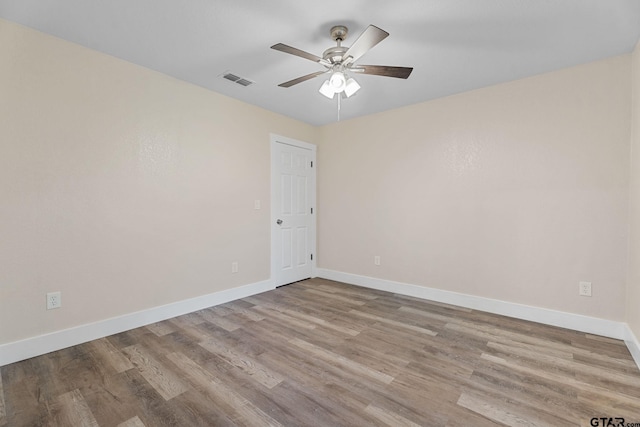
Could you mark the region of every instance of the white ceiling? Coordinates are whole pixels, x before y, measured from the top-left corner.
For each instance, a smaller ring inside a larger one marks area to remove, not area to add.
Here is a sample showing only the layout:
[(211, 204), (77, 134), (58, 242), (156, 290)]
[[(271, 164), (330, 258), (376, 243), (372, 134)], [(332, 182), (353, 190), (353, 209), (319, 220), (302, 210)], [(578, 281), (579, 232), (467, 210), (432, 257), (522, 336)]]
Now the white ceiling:
[[(371, 23), (391, 34), (357, 63), (415, 67), (408, 80), (366, 75), (355, 76), (362, 88), (356, 95), (342, 102), (341, 120), (356, 117), (630, 52), (640, 36), (640, 0), (325, 0), (316, 2), (281, 0), (0, 0), (0, 17), (10, 20), (264, 108), (316, 125), (329, 123), (337, 120), (336, 102), (317, 93), (324, 77), (319, 77), (289, 88), (279, 88), (278, 84), (302, 75), (323, 69), (319, 64), (270, 49), (271, 45), (281, 42), (320, 56), (325, 49), (335, 44), (329, 37), (329, 27), (339, 24), (348, 26), (350, 33), (343, 45), (348, 46)], [(219, 77), (226, 70), (257, 82), (246, 88)]]

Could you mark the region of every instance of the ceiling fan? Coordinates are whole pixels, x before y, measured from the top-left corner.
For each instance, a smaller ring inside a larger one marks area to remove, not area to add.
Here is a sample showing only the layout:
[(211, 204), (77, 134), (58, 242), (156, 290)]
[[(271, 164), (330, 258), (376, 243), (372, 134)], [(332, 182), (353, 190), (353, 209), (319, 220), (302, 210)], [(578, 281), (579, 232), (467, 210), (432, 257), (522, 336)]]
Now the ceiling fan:
[(369, 25), (350, 47), (341, 46), (346, 37), (349, 29), (345, 26), (339, 25), (330, 29), (331, 38), (338, 44), (325, 50), (322, 57), (317, 56), (293, 47), (280, 43), (271, 46), (272, 49), (304, 58), (316, 62), (325, 67), (325, 70), (316, 72), (279, 84), (278, 86), (287, 88), (324, 74), (331, 73), (330, 78), (323, 83), (319, 90), (321, 94), (331, 99), (337, 94), (349, 97), (359, 90), (361, 86), (349, 75), (358, 73), (407, 79), (414, 68), (405, 67), (355, 64), (355, 62), (367, 52), (387, 37), (389, 33), (373, 25)]

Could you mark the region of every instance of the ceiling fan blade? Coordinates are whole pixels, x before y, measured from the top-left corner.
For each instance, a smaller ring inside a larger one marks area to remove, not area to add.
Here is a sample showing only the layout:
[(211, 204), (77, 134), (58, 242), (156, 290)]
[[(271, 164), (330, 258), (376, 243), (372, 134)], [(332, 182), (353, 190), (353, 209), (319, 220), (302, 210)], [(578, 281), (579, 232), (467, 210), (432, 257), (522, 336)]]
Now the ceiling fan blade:
[(382, 76), (399, 78), (403, 79), (407, 79), (410, 75), (413, 69), (409, 67), (383, 66), (375, 65), (358, 65), (351, 70), (363, 74), (377, 75)]
[(350, 62), (354, 62), (356, 61), (369, 50), (387, 37), (389, 33), (373, 25), (369, 25), (359, 37), (354, 42), (344, 55), (345, 58), (351, 57)]
[(303, 76), (299, 77), (295, 79), (279, 84), (278, 86), (287, 88), (297, 84), (311, 79), (322, 74), (324, 74), (328, 72), (326, 71), (319, 71)]
[(322, 58), (312, 54), (290, 46), (280, 43), (271, 46), (272, 49), (287, 53), (306, 59), (323, 64), (327, 62)]

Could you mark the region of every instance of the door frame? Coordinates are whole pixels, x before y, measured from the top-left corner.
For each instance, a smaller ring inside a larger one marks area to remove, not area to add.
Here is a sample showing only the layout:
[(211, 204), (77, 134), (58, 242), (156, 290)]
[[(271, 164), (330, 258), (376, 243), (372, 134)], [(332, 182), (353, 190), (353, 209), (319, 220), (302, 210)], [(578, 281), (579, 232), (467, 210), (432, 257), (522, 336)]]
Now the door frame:
[(276, 222), (278, 214), (275, 207), (276, 204), (274, 199), (275, 195), (274, 187), (278, 184), (280, 177), (276, 176), (275, 163), (276, 165), (275, 150), (276, 144), (283, 144), (305, 149), (310, 150), (313, 163), (311, 170), (311, 179), (309, 195), (310, 199), (310, 207), (313, 207), (313, 215), (311, 216), (310, 247), (314, 256), (311, 262), (311, 277), (316, 277), (316, 264), (317, 258), (316, 235), (317, 214), (316, 197), (316, 176), (317, 164), (316, 157), (317, 149), (316, 145), (275, 134), (270, 133), (270, 168), (271, 172), (270, 201), (271, 212), (270, 219), (271, 247), (270, 280), (275, 288), (276, 285), (277, 287), (275, 273), (280, 260), (276, 250), (275, 237), (277, 231)]

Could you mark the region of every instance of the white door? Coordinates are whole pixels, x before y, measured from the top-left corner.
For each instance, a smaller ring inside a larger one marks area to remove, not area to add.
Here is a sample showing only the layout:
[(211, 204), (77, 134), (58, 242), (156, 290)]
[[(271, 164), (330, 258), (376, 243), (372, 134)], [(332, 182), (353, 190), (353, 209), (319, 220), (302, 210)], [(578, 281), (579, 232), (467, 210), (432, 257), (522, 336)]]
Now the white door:
[(271, 199), (272, 213), (272, 275), (276, 287), (312, 277), (315, 252), (315, 162), (316, 149), (315, 145), (278, 136), (271, 135), (272, 171)]

